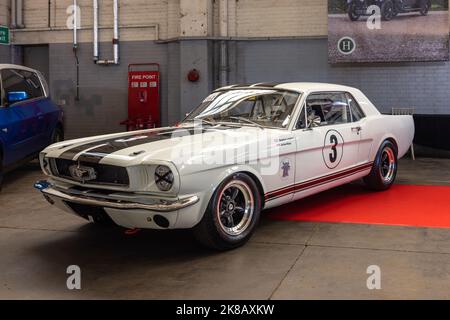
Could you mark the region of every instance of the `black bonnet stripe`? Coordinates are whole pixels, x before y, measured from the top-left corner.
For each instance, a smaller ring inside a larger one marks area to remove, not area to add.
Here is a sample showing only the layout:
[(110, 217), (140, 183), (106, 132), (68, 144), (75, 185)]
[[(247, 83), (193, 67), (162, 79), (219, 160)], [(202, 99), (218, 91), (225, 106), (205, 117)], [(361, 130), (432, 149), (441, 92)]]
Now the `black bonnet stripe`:
[(135, 134), (135, 139), (131, 137), (127, 139), (125, 138), (116, 139), (113, 141), (109, 142), (87, 152), (82, 154), (77, 160), (81, 162), (98, 163), (105, 157), (116, 152), (129, 148), (153, 142), (170, 139), (175, 136), (180, 137), (186, 136), (193, 135), (195, 131), (191, 130), (182, 129), (180, 130), (171, 130), (167, 132), (162, 132), (154, 134), (141, 136)]
[[(70, 149), (66, 151), (60, 155), (60, 158), (68, 160), (74, 160), (75, 156), (80, 153), (86, 150), (94, 148), (101, 145), (113, 143), (116, 141), (126, 140), (135, 137), (140, 136), (135, 132), (131, 132), (130, 134), (117, 138), (111, 139), (111, 138), (88, 143), (77, 146)], [(174, 130), (172, 130), (161, 130), (163, 131), (158, 131), (147, 134), (145, 136), (149, 136), (167, 132), (170, 131), (170, 132)], [(126, 144), (124, 144), (124, 147), (126, 147)]]
[[(76, 160), (80, 162), (97, 163), (107, 156), (114, 153), (125, 149), (158, 141), (167, 140), (176, 137), (181, 137), (198, 134), (201, 134), (211, 130), (206, 129), (200, 130), (192, 128), (182, 128), (178, 129), (162, 130), (140, 135), (135, 133), (118, 138), (99, 141), (78, 146), (63, 153), (60, 158), (71, 160)], [(74, 159), (77, 154), (87, 150), (76, 159)]]

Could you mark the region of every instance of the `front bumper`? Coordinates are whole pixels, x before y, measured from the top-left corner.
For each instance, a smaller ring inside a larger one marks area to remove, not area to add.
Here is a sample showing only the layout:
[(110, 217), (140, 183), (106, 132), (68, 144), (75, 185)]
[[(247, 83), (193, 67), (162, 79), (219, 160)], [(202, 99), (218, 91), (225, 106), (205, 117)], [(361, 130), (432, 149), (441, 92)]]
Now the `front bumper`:
[(46, 197), (55, 197), (68, 202), (114, 209), (130, 210), (137, 209), (154, 211), (159, 212), (171, 212), (180, 210), (195, 204), (199, 201), (199, 197), (195, 196), (182, 199), (173, 200), (149, 199), (147, 203), (130, 202), (125, 200), (103, 198), (93, 192), (91, 194), (84, 192), (72, 190), (71, 192), (61, 190), (56, 188), (46, 181), (40, 181), (35, 184), (35, 187), (41, 191)]
[(88, 220), (96, 220), (99, 214), (102, 216), (106, 215), (110, 218), (118, 225), (127, 228), (160, 229), (191, 228), (198, 222), (200, 210), (199, 196), (195, 195), (174, 199), (162, 199), (151, 196), (135, 194), (120, 193), (97, 190), (85, 190), (77, 188), (64, 188), (53, 184), (47, 181), (40, 181), (35, 184), (35, 188), (41, 191), (46, 200), (51, 204), (63, 210), (81, 217)]

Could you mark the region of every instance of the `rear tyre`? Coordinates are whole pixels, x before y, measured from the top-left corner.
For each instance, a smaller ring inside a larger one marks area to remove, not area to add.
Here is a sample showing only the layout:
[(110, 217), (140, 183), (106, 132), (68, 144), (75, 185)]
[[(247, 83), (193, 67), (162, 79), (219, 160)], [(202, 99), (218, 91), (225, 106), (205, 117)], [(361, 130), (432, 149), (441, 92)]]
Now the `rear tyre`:
[(349, 6), (347, 12), (350, 20), (353, 21), (357, 21), (360, 17), (360, 15), (356, 13), (356, 5), (352, 2)]
[(392, 19), (395, 15), (395, 9), (392, 0), (386, 0), (381, 6), (381, 12), (382, 20), (388, 21)]
[(398, 166), (398, 161), (397, 156), (398, 152), (396, 146), (390, 141), (386, 140), (382, 145), (377, 155), (371, 171), (369, 175), (363, 179), (368, 187), (376, 191), (383, 191), (389, 189), (394, 183), (396, 178)]
[(252, 236), (258, 224), (260, 217), (262, 199), (255, 181), (246, 174), (238, 173), (222, 182), (215, 192), (201, 221), (193, 230), (195, 238), (203, 245), (209, 248), (222, 251), (234, 249), (244, 245)]

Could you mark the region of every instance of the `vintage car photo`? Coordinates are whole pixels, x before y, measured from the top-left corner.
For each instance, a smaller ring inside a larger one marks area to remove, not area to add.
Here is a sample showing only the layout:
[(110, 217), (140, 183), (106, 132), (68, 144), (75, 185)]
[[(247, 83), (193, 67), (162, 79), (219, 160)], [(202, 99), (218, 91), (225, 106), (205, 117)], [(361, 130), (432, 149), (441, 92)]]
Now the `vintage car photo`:
[[(281, 205), (362, 178), (373, 190), (386, 190), (394, 183), (399, 159), (408, 151), (414, 136), (414, 124), (411, 116), (383, 116), (360, 90), (345, 86), (316, 83), (286, 83), (277, 85), (261, 84), (246, 86), (237, 85), (216, 90), (177, 127), (125, 133), (67, 141), (47, 147), (40, 155), (42, 169), (49, 179), (35, 184), (49, 203), (98, 224), (113, 223), (126, 228), (159, 229), (192, 229), (197, 239), (206, 246), (220, 250), (236, 248), (249, 240), (258, 224), (262, 210)], [(211, 159), (222, 151), (232, 157)], [(250, 149), (255, 145), (262, 146), (262, 151)]]
[(431, 0), (359, 0), (348, 0), (348, 14), (351, 21), (356, 21), (362, 16), (367, 16), (372, 14), (368, 7), (375, 5), (379, 7), (382, 19), (388, 21), (395, 17), (401, 13), (417, 12), (423, 16), (427, 15), (429, 10), (431, 6)]
[(348, 63), (430, 61), (447, 61), (449, 57), (449, 30), (448, 0), (328, 0), (328, 59), (331, 64)]

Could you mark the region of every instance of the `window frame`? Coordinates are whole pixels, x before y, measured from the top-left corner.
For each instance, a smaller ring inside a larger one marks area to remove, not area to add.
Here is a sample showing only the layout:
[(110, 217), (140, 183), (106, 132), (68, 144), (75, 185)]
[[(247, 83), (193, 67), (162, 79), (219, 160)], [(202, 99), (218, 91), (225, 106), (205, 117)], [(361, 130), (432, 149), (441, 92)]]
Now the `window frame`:
[[(0, 69), (0, 75), (2, 103), (1, 104), (2, 107), (11, 107), (21, 103), (27, 103), (37, 101), (48, 98), (48, 94), (46, 90), (46, 87), (43, 82), (42, 76), (36, 71), (17, 68), (3, 68), (5, 69)], [(3, 77), (3, 71), (8, 71), (6, 70), (11, 70), (16, 72), (19, 73), (24, 72), (28, 72), (32, 74), (36, 77), (39, 82), (40, 87), (42, 95), (41, 96), (23, 100), (15, 102), (16, 103), (9, 104), (7, 100), (6, 91), (4, 88)]]
[[(354, 97), (349, 91), (315, 91), (309, 93), (305, 98), (302, 106), (300, 110), (297, 118), (294, 124), (292, 131), (296, 131), (301, 130), (306, 131), (314, 129), (312, 128), (308, 128), (308, 123), (306, 111), (306, 104), (311, 95), (322, 94), (344, 94), (347, 101), (347, 104), (349, 108), (352, 120), (351, 122), (336, 124), (329, 124), (319, 127), (325, 127), (333, 125), (340, 125), (352, 123), (356, 123), (366, 118), (366, 114), (358, 102)], [(356, 104), (357, 108), (361, 111), (362, 117), (357, 121), (353, 121), (353, 112), (350, 106), (348, 96), (350, 96)], [(297, 128), (298, 122), (299, 122), (303, 112), (305, 109), (305, 116), (306, 128)]]

